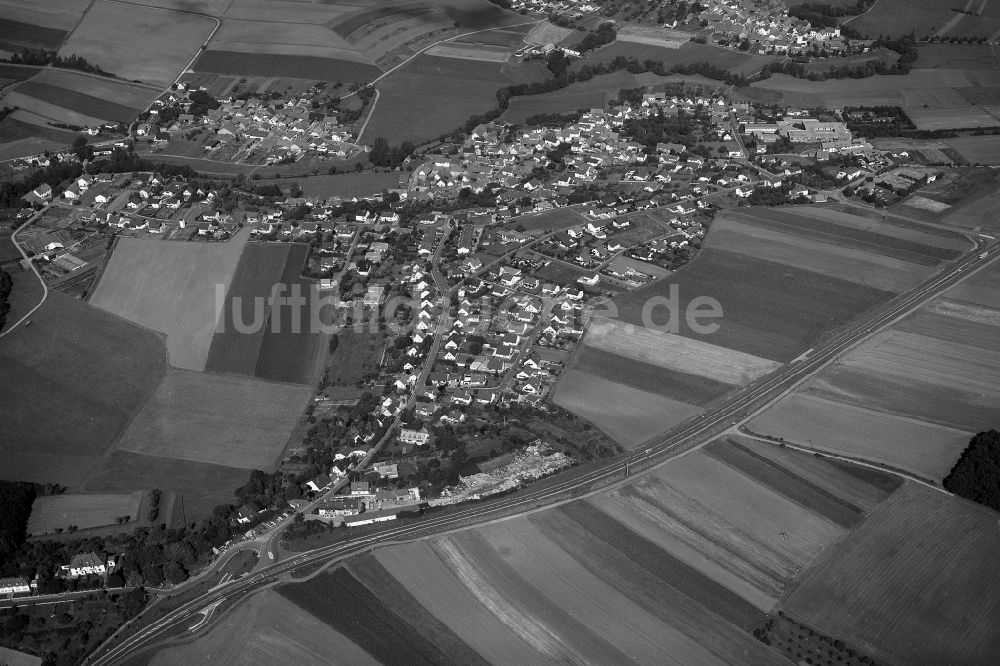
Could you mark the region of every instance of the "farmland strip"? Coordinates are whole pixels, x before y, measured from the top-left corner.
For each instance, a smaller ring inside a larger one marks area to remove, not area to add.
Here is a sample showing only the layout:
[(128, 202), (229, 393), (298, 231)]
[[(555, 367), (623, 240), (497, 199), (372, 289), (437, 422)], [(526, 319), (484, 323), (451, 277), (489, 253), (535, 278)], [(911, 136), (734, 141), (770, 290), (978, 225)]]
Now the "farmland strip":
[(847, 227), (828, 222), (782, 213), (778, 211), (769, 210), (758, 214), (742, 211), (734, 214), (740, 220), (761, 227), (788, 230), (808, 238), (814, 238), (837, 244), (846, 245), (878, 254), (902, 259), (923, 265), (932, 266), (943, 260), (952, 259), (960, 255), (958, 251), (930, 246), (898, 238), (892, 238), (869, 231)]
[(394, 610), (400, 617), (424, 636), (455, 663), (470, 666), (485, 666), (489, 663), (460, 638), (445, 624), (423, 607), (412, 594), (389, 573), (386, 569), (372, 554), (368, 553), (348, 560), (347, 567), (351, 573), (386, 605)]
[(612, 549), (618, 551), (640, 569), (674, 589), (689, 597), (699, 599), (710, 610), (734, 625), (745, 628), (754, 625), (762, 613), (759, 609), (732, 591), (665, 551), (650, 540), (628, 528), (590, 503), (572, 502), (561, 506), (554, 510), (578, 523), (589, 533)]
[[(560, 511), (544, 511), (528, 518), (555, 543), (595, 576), (605, 581), (644, 609), (698, 641), (720, 657), (731, 662), (738, 660), (753, 663), (773, 663), (776, 656), (762, 644), (749, 639), (749, 633), (764, 619), (764, 613), (754, 608), (748, 616), (740, 618), (727, 618), (717, 612), (719, 587), (708, 578), (687, 579), (688, 583), (710, 583), (702, 588), (685, 592), (638, 565), (633, 556), (600, 539), (584, 525)], [(656, 552), (654, 558), (660, 560)]]
[(732, 389), (732, 385), (706, 377), (673, 370), (635, 359), (628, 359), (612, 352), (596, 347), (585, 345), (579, 352), (575, 366), (578, 370), (592, 373), (603, 378), (690, 404), (702, 407)]
[(846, 528), (856, 525), (863, 518), (864, 510), (848, 502), (801, 477), (777, 463), (764, 457), (739, 443), (732, 440), (717, 440), (704, 447), (707, 454), (753, 479), (802, 506)]
[(345, 569), (340, 567), (304, 583), (279, 585), (274, 589), (280, 594), (349, 638), (385, 665), (429, 664), (452, 663), (450, 659), (382, 602)]
[(454, 544), (447, 540), (439, 540), (434, 543), (435, 550), (470, 592), (498, 619), (526, 643), (540, 652), (553, 662), (566, 663), (575, 663), (578, 659), (571, 647), (566, 644), (546, 626), (513, 606), (485, 576), (479, 572)]

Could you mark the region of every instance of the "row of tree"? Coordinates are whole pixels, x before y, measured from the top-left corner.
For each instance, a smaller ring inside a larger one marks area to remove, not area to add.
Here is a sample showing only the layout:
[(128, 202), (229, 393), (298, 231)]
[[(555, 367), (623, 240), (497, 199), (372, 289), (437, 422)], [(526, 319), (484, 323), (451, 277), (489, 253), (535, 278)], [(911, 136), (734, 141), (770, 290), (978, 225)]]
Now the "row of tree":
[(5, 61), (10, 63), (44, 67), (49, 66), (59, 68), (72, 69), (107, 77), (116, 78), (113, 74), (106, 72), (96, 65), (91, 64), (85, 59), (77, 55), (61, 56), (55, 51), (40, 49), (25, 49), (20, 53), (15, 53)]

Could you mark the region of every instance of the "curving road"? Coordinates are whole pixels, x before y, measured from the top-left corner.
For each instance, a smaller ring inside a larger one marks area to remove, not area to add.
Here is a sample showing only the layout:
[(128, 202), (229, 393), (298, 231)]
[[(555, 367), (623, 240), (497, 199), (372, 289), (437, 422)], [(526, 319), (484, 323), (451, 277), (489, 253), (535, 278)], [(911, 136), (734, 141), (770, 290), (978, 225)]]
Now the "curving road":
[(710, 411), (683, 423), (603, 467), (533, 490), (526, 491), (437, 517), (431, 516), (413, 523), (297, 555), (254, 574), (219, 586), (194, 598), (156, 620), (151, 620), (133, 634), (101, 647), (87, 662), (96, 665), (122, 664), (189, 626), (193, 618), (208, 607), (226, 600), (233, 600), (279, 581), (280, 577), (306, 565), (328, 563), (389, 543), (410, 540), (530, 513), (579, 499), (625, 482), (635, 473), (656, 468), (704, 444), (775, 402), (846, 352), (950, 288), (986, 267), (1000, 257), (1000, 244), (994, 243), (987, 249), (981, 246), (950, 267), (873, 311), (850, 327), (842, 330), (790, 363), (719, 401)]

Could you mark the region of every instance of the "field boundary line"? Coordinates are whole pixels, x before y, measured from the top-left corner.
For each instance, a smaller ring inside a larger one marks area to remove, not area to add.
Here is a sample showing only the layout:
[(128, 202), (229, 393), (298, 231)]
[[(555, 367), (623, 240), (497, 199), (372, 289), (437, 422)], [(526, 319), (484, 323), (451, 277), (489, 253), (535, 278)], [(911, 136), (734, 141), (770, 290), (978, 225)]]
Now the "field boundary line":
[(854, 464), (882, 472), (888, 473), (927, 487), (951, 497), (955, 495), (942, 487), (921, 478), (906, 471), (872, 462), (860, 458), (848, 456), (813, 447), (809, 447), (783, 440), (778, 442), (757, 434), (747, 429), (737, 431), (738, 435), (779, 448), (784, 447), (800, 452), (823, 458), (833, 459)]
[(875, 8), (878, 4), (878, 0), (875, 0), (872, 5), (864, 12), (860, 14), (855, 15), (844, 21), (845, 22), (841, 25), (845, 25), (851, 21), (859, 17), (867, 14)]
[[(543, 22), (545, 19), (537, 21), (532, 21), (473, 31), (456, 35), (433, 43), (421, 49), (400, 63), (394, 66), (373, 80), (361, 87), (371, 86), (408, 64), (413, 60), (435, 46), (467, 36), (476, 34), (526, 25), (534, 25)], [(346, 99), (357, 94), (357, 90), (344, 96), (342, 99)], [(111, 0), (114, 1), (123, 1), (121, 0)]]
[(42, 297), (38, 304), (21, 317), (17, 322), (10, 326), (4, 331), (0, 332), (0, 339), (18, 328), (18, 326), (29, 319), (38, 309), (42, 307), (48, 296), (49, 290), (47, 284), (38, 271), (37, 267), (16, 239), (17, 234), (39, 219), (44, 212), (49, 206), (33, 216), (10, 235), (11, 241), (22, 255), (24, 261), (26, 261), (35, 275), (41, 283), (43, 291)]
[(377, 88), (373, 88), (375, 92), (375, 95), (368, 114), (355, 139), (355, 145), (361, 145), (362, 137), (374, 113), (375, 109), (380, 97), (380, 92)]

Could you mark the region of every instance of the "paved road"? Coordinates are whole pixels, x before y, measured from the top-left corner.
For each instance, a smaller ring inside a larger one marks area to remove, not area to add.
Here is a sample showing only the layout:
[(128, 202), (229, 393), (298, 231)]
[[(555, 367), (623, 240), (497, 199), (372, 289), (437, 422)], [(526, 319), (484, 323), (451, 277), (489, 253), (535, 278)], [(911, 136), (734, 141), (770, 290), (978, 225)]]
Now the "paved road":
[(40, 282), (43, 290), (42, 296), (39, 302), (34, 306), (16, 322), (7, 327), (4, 331), (0, 332), (0, 337), (3, 337), (19, 327), (23, 323), (30, 322), (30, 318), (44, 303), (48, 296), (49, 292), (48, 285), (40, 273), (36, 265), (30, 258), (26, 251), (17, 240), (17, 234), (32, 224), (44, 214), (48, 207), (47, 205), (43, 210), (32, 217), (11, 234), (11, 241), (19, 251), (23, 258), (29, 265), (32, 271)]
[(687, 421), (605, 466), (535, 490), (529, 490), (438, 517), (428, 517), (414, 523), (297, 555), (253, 575), (224, 585), (201, 595), (149, 624), (133, 635), (107, 648), (89, 660), (93, 665), (118, 664), (155, 645), (206, 607), (225, 599), (234, 599), (277, 582), (279, 577), (305, 565), (330, 562), (362, 552), (380, 543), (395, 542), (499, 519), (529, 513), (584, 497), (625, 481), (633, 475), (661, 466), (677, 456), (700, 446), (767, 407), (849, 350), (956, 284), (966, 279), (1000, 257), (1000, 244), (995, 243), (987, 249), (978, 248), (945, 271), (926, 280), (912, 290), (897, 297), (794, 361), (723, 399), (710, 411)]

